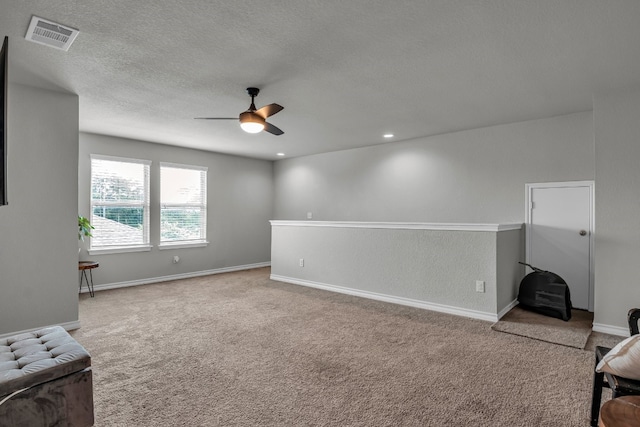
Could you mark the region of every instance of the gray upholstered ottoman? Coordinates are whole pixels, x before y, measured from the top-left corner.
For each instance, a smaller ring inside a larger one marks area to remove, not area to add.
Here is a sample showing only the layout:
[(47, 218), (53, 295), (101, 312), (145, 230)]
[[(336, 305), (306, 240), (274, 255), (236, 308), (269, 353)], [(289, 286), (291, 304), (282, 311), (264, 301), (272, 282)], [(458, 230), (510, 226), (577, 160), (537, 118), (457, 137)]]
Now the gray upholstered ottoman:
[(93, 395), (91, 361), (90, 354), (61, 327), (52, 327), (0, 340), (0, 426), (30, 426), (93, 426)]

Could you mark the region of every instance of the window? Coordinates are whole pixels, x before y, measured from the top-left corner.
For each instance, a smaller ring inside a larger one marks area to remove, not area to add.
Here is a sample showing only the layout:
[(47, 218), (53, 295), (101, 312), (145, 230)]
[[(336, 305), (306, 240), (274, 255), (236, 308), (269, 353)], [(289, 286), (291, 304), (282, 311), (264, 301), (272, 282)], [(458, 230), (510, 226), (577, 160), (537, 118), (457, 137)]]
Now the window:
[(177, 245), (206, 245), (207, 190), (207, 167), (182, 165), (167, 163), (160, 163), (161, 198), (160, 203), (161, 229), (160, 244), (173, 247)]
[(96, 229), (92, 231), (93, 236), (90, 241), (90, 250), (98, 252), (121, 252), (135, 250), (150, 250), (149, 239), (149, 181), (150, 161), (91, 155), (91, 223)]

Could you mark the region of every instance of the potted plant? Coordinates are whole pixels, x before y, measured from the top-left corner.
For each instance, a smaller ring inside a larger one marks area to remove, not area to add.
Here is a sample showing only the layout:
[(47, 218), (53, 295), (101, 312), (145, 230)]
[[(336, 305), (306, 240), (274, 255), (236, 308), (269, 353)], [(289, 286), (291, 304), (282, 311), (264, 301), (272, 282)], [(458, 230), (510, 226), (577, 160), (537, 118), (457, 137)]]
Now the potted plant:
[(95, 227), (91, 225), (89, 219), (83, 216), (78, 215), (78, 239), (84, 241), (84, 237), (93, 237), (91, 232)]

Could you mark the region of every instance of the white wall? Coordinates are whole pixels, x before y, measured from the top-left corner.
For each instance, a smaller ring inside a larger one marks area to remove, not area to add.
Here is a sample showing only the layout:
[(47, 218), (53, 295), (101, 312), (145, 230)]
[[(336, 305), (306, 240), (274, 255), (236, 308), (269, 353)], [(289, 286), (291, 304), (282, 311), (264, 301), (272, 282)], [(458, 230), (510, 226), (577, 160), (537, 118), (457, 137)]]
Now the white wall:
[[(100, 266), (93, 274), (95, 286), (113, 285), (206, 271), (265, 263), (270, 261), (270, 220), (273, 214), (273, 162), (245, 158), (101, 135), (80, 133), (80, 142), (78, 178), (79, 182), (79, 197), (76, 202), (79, 212), (89, 217), (90, 177), (90, 153), (151, 160), (151, 221), (150, 238), (153, 249), (149, 252), (102, 255), (88, 255), (84, 249), (80, 258), (98, 261)], [(205, 248), (158, 250), (160, 221), (159, 216), (159, 161), (208, 167), (208, 201), (207, 238), (210, 244)], [(172, 264), (174, 254), (181, 258), (178, 264)]]
[(8, 99), (8, 206), (0, 206), (0, 334), (4, 334), (57, 324), (73, 327), (78, 322), (77, 218), (78, 110), (78, 99), (76, 95), (54, 92), (10, 83)]
[(594, 97), (594, 118), (596, 163), (595, 172), (596, 176), (595, 195), (596, 206), (595, 263), (595, 311), (594, 328), (606, 328), (606, 324), (620, 327), (623, 331), (627, 329), (626, 315), (629, 308), (640, 307), (640, 276), (637, 270), (637, 266), (640, 259), (640, 87), (633, 90), (628, 89)]
[(594, 180), (593, 117), (591, 111), (564, 116), (484, 128), (370, 147), (277, 161), (274, 168), (275, 190), (275, 219), (305, 220), (307, 212), (312, 212), (314, 220), (365, 221), (496, 223), (525, 222), (525, 183), (584, 180)]

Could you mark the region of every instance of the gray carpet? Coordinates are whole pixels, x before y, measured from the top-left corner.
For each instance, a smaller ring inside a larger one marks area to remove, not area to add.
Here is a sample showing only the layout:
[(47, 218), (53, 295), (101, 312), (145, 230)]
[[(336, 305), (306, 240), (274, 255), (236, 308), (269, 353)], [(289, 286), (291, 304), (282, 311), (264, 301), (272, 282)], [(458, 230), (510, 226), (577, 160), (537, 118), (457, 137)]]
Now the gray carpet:
[(247, 271), (99, 292), (92, 299), (85, 293), (80, 298), (81, 328), (72, 335), (90, 351), (93, 359), (96, 426), (566, 426), (587, 426), (594, 353), (493, 331), (490, 323), (271, 281), (268, 268)]
[(560, 319), (547, 316), (520, 308), (516, 306), (490, 328), (496, 331), (503, 332), (539, 340), (556, 344), (563, 345), (580, 349), (584, 349), (592, 330), (593, 317), (593, 313), (580, 310), (572, 310), (572, 318), (568, 321), (564, 321)]

